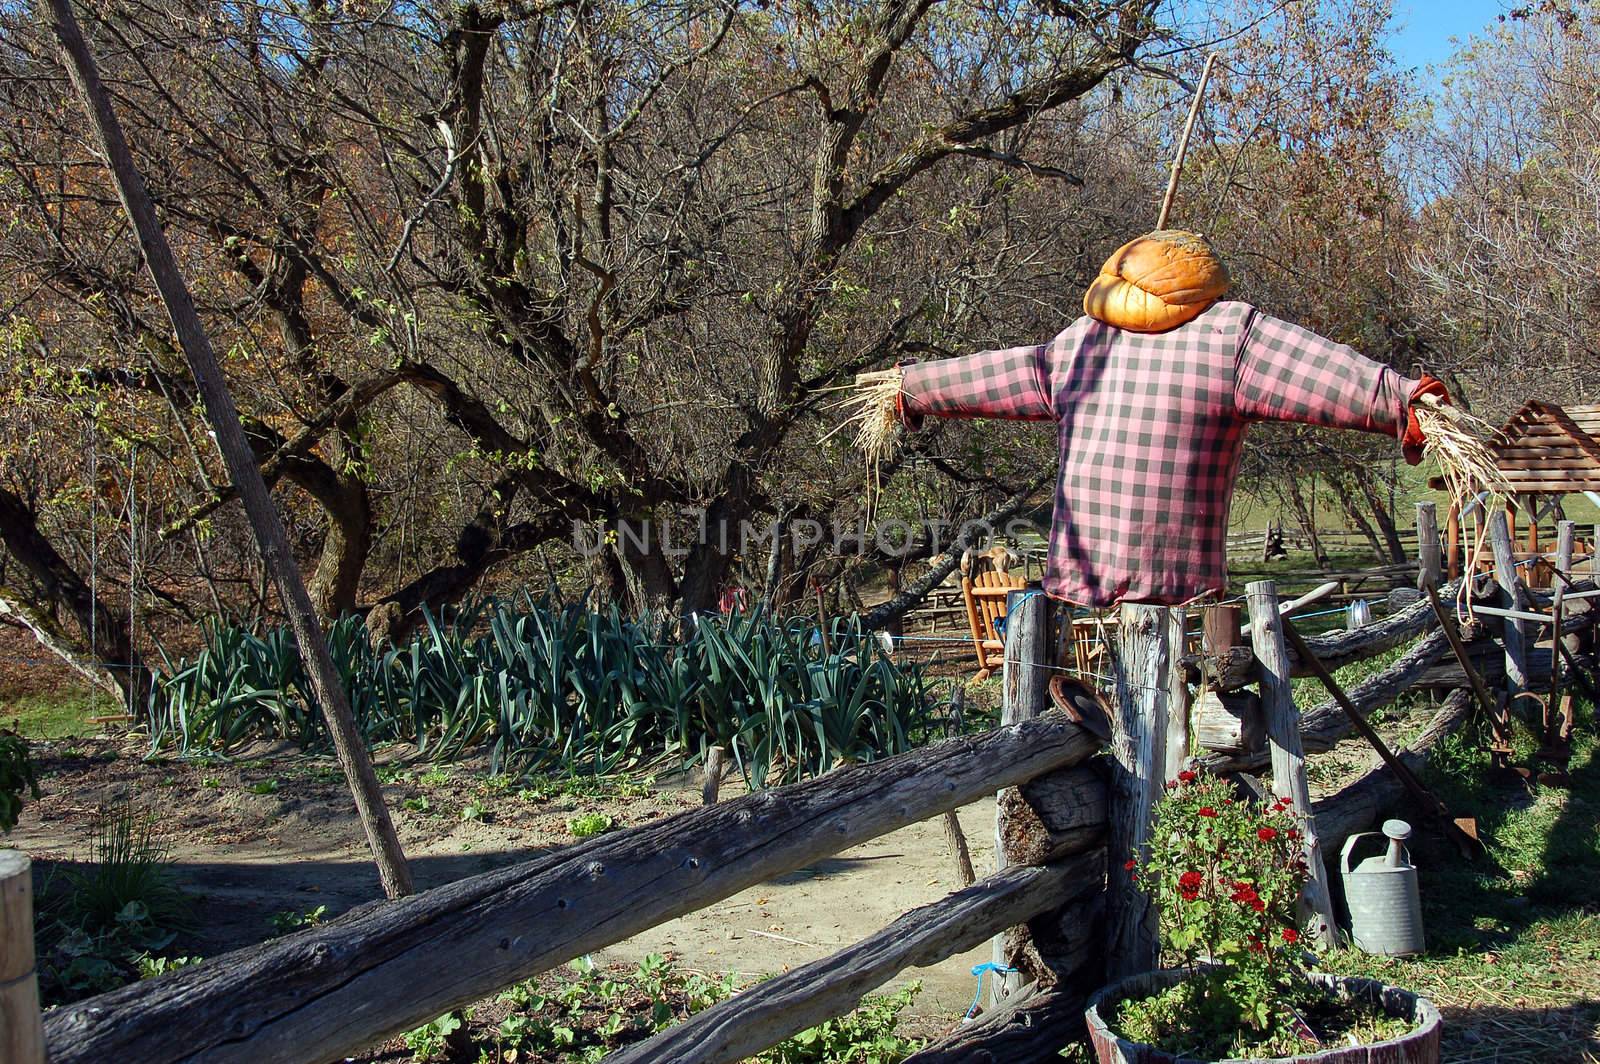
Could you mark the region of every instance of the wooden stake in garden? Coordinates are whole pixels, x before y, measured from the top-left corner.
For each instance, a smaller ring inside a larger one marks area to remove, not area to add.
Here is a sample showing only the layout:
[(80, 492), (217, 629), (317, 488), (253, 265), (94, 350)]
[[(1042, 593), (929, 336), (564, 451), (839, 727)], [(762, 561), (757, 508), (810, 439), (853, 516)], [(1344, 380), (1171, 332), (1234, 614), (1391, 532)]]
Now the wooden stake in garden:
[(386, 896), (392, 899), (411, 893), (411, 877), (364, 744), (290, 548), (287, 533), (260, 474), (223, 375), (128, 145), (68, 0), (50, 0), (51, 27), (59, 43), (68, 72), (95, 131), (123, 205), (135, 229), (150, 272), (189, 364), (231, 479), (245, 507), (265, 565), (273, 577), (362, 821)]
[(1271, 754), (1273, 793), (1289, 800), (1302, 825), (1309, 871), (1305, 897), (1314, 920), (1311, 930), (1320, 946), (1330, 947), (1338, 945), (1338, 929), (1332, 906), (1327, 873), (1311, 810), (1311, 801), (1297, 710), (1292, 696), (1291, 671), (1279, 601), (1274, 581), (1256, 581), (1247, 585), (1247, 602), (1252, 624), (1252, 644), (1260, 666), (1261, 690)]

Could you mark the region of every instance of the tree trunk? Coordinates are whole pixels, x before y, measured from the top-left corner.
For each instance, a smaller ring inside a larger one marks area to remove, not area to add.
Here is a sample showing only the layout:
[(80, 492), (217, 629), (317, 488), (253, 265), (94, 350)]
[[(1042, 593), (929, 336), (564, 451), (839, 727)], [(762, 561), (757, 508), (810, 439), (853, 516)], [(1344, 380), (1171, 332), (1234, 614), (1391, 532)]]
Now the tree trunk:
[(1373, 477), (1364, 469), (1357, 467), (1353, 474), (1388, 550), (1388, 562), (1395, 564), (1404, 564), (1408, 558), (1391, 510)]
[(1348, 485), (1338, 484), (1335, 493), (1340, 506), (1347, 518), (1364, 537), (1367, 541), (1375, 560), (1382, 562), (1385, 558), (1385, 549), (1372, 525), (1361, 511), (1352, 492), (1347, 490)]
[(1286, 479), (1286, 488), (1297, 523), (1306, 536), (1318, 565), (1324, 569), (1330, 568), (1330, 562), (1323, 548), (1317, 533), (1316, 519), (1313, 510), (1308, 505), (1301, 491), (1297, 480), (1291, 476)]
[[(12, 557), (29, 573), (38, 589), (36, 595), (5, 595), (13, 607), (5, 611), (30, 630), (41, 645), (101, 687), (116, 691), (134, 709), (145, 706), (153, 677), (133, 647), (124, 612), (112, 610), (93, 593), (89, 585), (55, 549), (38, 527), (37, 515), (22, 499), (0, 486), (0, 539)], [(52, 615), (32, 604), (35, 598), (49, 604), (51, 612), (63, 608), (74, 620), (78, 633), (69, 632)]]

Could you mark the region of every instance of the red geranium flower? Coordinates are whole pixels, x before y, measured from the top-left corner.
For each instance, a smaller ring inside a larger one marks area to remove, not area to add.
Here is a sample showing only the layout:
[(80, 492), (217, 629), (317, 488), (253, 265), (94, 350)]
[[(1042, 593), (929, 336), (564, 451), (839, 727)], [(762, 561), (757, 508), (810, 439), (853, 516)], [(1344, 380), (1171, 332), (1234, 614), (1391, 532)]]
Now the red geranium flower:
[(1253, 896), (1249, 902), (1250, 906), (1255, 912), (1260, 913), (1264, 912), (1265, 904), (1263, 900), (1257, 896)]
[(1219, 816), (1213, 807), (1207, 806), (1199, 809), (1197, 814), (1201, 817), (1212, 818)]
[(1179, 772), (1178, 777), (1179, 781), (1186, 783), (1194, 782), (1198, 779), (1198, 775), (1195, 771), (1185, 770)]
[(1264, 951), (1264, 946), (1260, 939), (1252, 936), (1249, 940), (1249, 947), (1251, 951), (1259, 953)]
[(1290, 944), (1297, 943), (1299, 936), (1299, 932), (1293, 928), (1284, 928), (1282, 932), (1283, 941)]
[(1277, 830), (1271, 827), (1263, 827), (1258, 830), (1257, 834), (1259, 839), (1263, 841), (1272, 841), (1278, 834)]
[(1132, 871), (1136, 869), (1137, 865), (1137, 861), (1133, 859), (1130, 859), (1125, 862), (1124, 869), (1128, 871)]
[(1297, 840), (1301, 838), (1301, 833), (1297, 829), (1291, 828), (1287, 830), (1286, 835), (1290, 840)]
[(1188, 871), (1181, 876), (1178, 883), (1181, 895), (1186, 900), (1192, 901), (1198, 897), (1200, 889), (1204, 881), (1202, 875), (1196, 871)]

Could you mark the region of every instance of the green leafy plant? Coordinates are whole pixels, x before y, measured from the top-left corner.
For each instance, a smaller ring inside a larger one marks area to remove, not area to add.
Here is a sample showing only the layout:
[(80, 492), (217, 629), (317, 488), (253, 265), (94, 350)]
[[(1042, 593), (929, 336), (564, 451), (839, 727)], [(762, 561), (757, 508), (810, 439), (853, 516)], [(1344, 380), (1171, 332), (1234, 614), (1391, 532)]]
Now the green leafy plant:
[(167, 843), (156, 833), (154, 815), (128, 804), (104, 807), (96, 816), (88, 866), (81, 870), (69, 870), (64, 873), (70, 888), (67, 906), (73, 923), (92, 932), (131, 927), (144, 923), (163, 929), (190, 926), (191, 901), (176, 884)]
[(47, 1001), (58, 1002), (113, 988), (140, 976), (147, 965), (161, 961), (154, 955), (172, 944), (177, 932), (190, 925), (191, 900), (177, 886), (165, 845), (154, 832), (154, 818), (129, 804), (103, 807), (96, 816), (89, 857), (83, 867), (67, 869), (46, 881), (41, 890), (37, 926), (37, 943), (42, 992)]
[(438, 1060), (445, 1056), (452, 1035), (462, 1028), (463, 1020), (457, 1013), (447, 1013), (426, 1024), (407, 1032), (403, 1037), (404, 1044), (412, 1051), (413, 1060), (420, 1062)]
[(192, 956), (167, 957), (155, 956), (146, 953), (137, 957), (138, 974), (140, 979), (148, 979), (174, 971), (200, 964), (203, 958)]
[(1303, 838), (1287, 798), (1262, 807), (1235, 798), (1230, 783), (1185, 770), (1157, 803), (1148, 857), (1131, 870), (1153, 894), (1160, 914), (1162, 945), (1190, 974), (1153, 996), (1121, 1003), (1113, 1020), (1125, 1037), (1180, 1056), (1206, 1060), (1293, 1055), (1322, 1048), (1306, 1018), (1323, 996), (1305, 977), (1294, 908), (1308, 877)]
[(290, 910), (276, 912), (269, 918), (273, 937), (279, 937), (304, 929), (315, 927), (323, 923), (327, 910), (327, 905), (320, 905), (312, 909), (301, 912)]
[[(441, 758), (487, 742), (493, 774), (538, 772), (604, 778), (667, 753), (694, 762), (713, 744), (726, 748), (751, 787), (818, 774), (842, 762), (867, 761), (907, 750), (926, 727), (926, 703), (919, 669), (896, 665), (857, 620), (834, 619), (825, 640), (810, 620), (777, 618), (761, 610), (701, 619), (687, 640), (666, 637), (664, 618), (626, 618), (615, 608), (595, 611), (552, 595), (485, 600), (460, 606), (448, 619), (425, 612), (423, 628), (406, 645), (372, 645), (359, 618), (342, 618), (329, 629), (328, 642), (360, 727), (369, 740), (410, 741), (422, 756)], [(205, 646), (190, 659), (167, 662), (152, 692), (149, 712), (153, 742), (186, 750), (225, 749), (252, 737), (283, 738), (316, 748), (328, 742), (288, 629), (257, 633), (216, 622), (207, 626)], [(437, 769), (418, 778), (424, 787), (444, 783), (449, 775)]]
[(776, 1045), (756, 1058), (763, 1064), (832, 1064), (836, 1062), (867, 1064), (895, 1064), (920, 1048), (921, 1042), (903, 1035), (898, 1030), (899, 1014), (912, 1004), (921, 989), (921, 983), (913, 981), (891, 995), (868, 995), (855, 1011), (808, 1029)]
[(40, 792), (26, 741), (13, 731), (0, 730), (0, 833), (8, 833), (15, 827), (24, 801), (24, 794), (30, 794), (37, 801)]
[(607, 814), (597, 813), (589, 813), (570, 818), (567, 822), (567, 827), (570, 833), (578, 838), (587, 838), (599, 835), (611, 830), (615, 824), (614, 818)]

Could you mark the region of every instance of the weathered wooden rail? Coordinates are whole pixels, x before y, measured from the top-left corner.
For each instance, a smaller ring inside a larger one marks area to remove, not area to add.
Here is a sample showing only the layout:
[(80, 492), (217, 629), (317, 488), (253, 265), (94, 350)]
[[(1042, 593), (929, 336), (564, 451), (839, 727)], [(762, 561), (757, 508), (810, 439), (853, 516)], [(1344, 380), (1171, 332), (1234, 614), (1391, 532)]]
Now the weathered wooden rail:
[[(1310, 800), (1304, 757), (1329, 748), (1355, 726), (1334, 699), (1297, 712), (1288, 681), (1312, 671), (1287, 642), (1274, 587), (1263, 581), (1251, 586), (1252, 646), (1184, 658), (1182, 613), (1135, 606), (1123, 617), (1122, 668), (1143, 694), (1114, 702), (1116, 757), (1094, 759), (1112, 722), (1047, 711), (1048, 613), (1041, 598), (1018, 602), (1007, 633), (1003, 726), (810, 781), (697, 809), (393, 902), (373, 903), (330, 923), (52, 1011), (42, 1027), (53, 1064), (100, 1062), (322, 1062), (362, 1049), (578, 956), (895, 829), (948, 812), (997, 791), (997, 872), (834, 954), (760, 984), (611, 1057), (616, 1064), (733, 1062), (849, 1008), (906, 967), (934, 963), (992, 938), (996, 960), (1019, 973), (1000, 987), (986, 1016), (910, 1057), (913, 1063), (1045, 1060), (1082, 1031), (1081, 1001), (1104, 977), (1117, 949), (1148, 965), (1152, 927), (1137, 885), (1117, 872), (1139, 843), (1153, 789), (1189, 756), (1188, 681), (1232, 697), (1257, 684), (1263, 746), (1194, 754), (1219, 772), (1273, 765), (1274, 789), (1291, 800), (1324, 853), (1371, 824), (1406, 792), (1401, 780), (1381, 765), (1329, 796)], [(1331, 669), (1412, 643), (1396, 661), (1346, 691), (1350, 707), (1362, 717), (1418, 685), (1450, 654), (1470, 662), (1487, 653), (1515, 683), (1536, 684), (1535, 625), (1519, 644), (1520, 618), (1489, 619), (1459, 648), (1453, 626), (1425, 599), (1373, 625), (1306, 639), (1303, 647)], [(1564, 572), (1564, 616), (1552, 619), (1559, 659), (1565, 632), (1581, 633), (1573, 654), (1592, 654), (1596, 617), (1590, 583)], [(1392, 760), (1415, 771), (1438, 741), (1466, 721), (1475, 700), (1460, 686), (1445, 698), (1422, 734)], [(1491, 592), (1535, 611), (1550, 600), (1526, 592), (1513, 565)], [(1312, 908), (1332, 922), (1331, 887), (1319, 864)], [(1438, 561), (1424, 546), (1423, 581)]]
[[(980, 735), (946, 742), (876, 763), (843, 769), (825, 777), (680, 814), (665, 821), (575, 845), (513, 867), (464, 879), (402, 900), (371, 905), (323, 926), (207, 961), (204, 965), (126, 987), (49, 1013), (44, 1025), (52, 1064), (109, 1061), (283, 1064), (329, 1060), (391, 1037), (537, 973), (864, 841), (1086, 760), (1102, 745), (1085, 727), (1054, 713)], [(1038, 887), (1017, 896), (1034, 898), (1042, 911), (1066, 900)], [(1036, 915), (1015, 902), (1007, 918)]]

